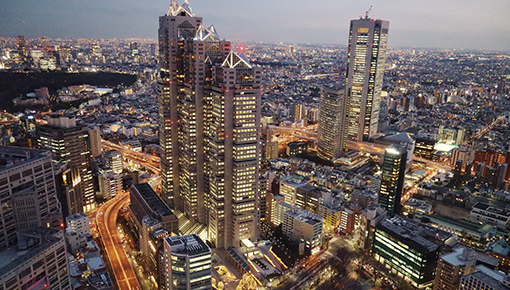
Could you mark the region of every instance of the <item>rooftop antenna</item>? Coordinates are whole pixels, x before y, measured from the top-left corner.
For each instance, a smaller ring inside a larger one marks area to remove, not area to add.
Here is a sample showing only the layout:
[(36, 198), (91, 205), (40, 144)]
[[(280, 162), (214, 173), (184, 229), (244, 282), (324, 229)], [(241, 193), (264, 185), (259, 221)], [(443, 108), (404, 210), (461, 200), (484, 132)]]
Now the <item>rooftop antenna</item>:
[(365, 19), (369, 19), (369, 13), (371, 12), (373, 5), (370, 5), (369, 9), (367, 10), (365, 15)]

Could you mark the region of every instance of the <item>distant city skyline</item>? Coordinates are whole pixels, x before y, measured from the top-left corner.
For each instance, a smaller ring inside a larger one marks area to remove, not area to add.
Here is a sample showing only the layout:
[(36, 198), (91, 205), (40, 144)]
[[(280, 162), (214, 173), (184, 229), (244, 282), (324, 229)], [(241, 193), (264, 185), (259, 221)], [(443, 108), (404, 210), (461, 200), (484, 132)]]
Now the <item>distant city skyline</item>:
[[(206, 25), (214, 24), (221, 38), (250, 42), (254, 41), (296, 43), (317, 43), (345, 45), (347, 41), (349, 21), (363, 14), (374, 4), (370, 17), (391, 20), (392, 34), (389, 40), (389, 47), (418, 47), (473, 49), (482, 49), (510, 51), (510, 26), (507, 19), (510, 14), (510, 3), (506, 0), (496, 0), (480, 1), (473, 0), (429, 1), (415, 1), (393, 0), (369, 1), (365, 0), (336, 2), (324, 0), (308, 1), (300, 0), (268, 1), (191, 0), (190, 4), (194, 13), (203, 17)], [(171, 0), (159, 0), (147, 2), (130, 0), (90, 1), (66, 1), (62, 0), (42, 1), (29, 0), (25, 1), (4, 0), (0, 14), (0, 36), (15, 36), (21, 34), (31, 37), (43, 36), (69, 38), (150, 38), (156, 40), (157, 19), (169, 6)]]

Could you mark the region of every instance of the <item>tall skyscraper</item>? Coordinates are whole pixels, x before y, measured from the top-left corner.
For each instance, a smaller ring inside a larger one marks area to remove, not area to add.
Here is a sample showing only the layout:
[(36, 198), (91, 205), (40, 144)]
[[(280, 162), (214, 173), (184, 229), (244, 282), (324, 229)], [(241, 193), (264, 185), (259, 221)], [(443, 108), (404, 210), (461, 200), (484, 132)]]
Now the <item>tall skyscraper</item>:
[(57, 191), (57, 197), (61, 204), (63, 217), (67, 217), (74, 214), (83, 213), (83, 198), (81, 186), (81, 178), (79, 169), (70, 167), (69, 163), (61, 163), (54, 163), (54, 172)]
[(350, 27), (348, 49), (348, 59), (346, 79), (346, 87), (349, 107), (347, 111), (347, 140), (354, 141), (359, 141), (368, 139), (377, 133), (377, 129), (379, 117), (379, 109), (381, 98), (381, 92), (383, 80), (383, 73), (386, 57), (387, 40), (389, 25), (389, 21), (370, 19), (368, 15), (364, 18), (351, 20)]
[(23, 35), (19, 35), (17, 38), (16, 43), (17, 51), (19, 55), (22, 60), (27, 56), (26, 47), (26, 41), (24, 36)]
[(170, 206), (181, 212), (191, 221), (208, 226), (208, 239), (218, 247), (226, 247), (239, 244), (242, 239), (258, 237), (259, 200), (260, 135), (261, 69), (252, 66), (242, 53), (233, 51), (229, 41), (221, 40), (214, 26), (204, 27), (201, 18), (194, 15), (186, 0), (182, 6), (173, 0), (168, 14), (160, 18), (159, 28), (160, 62), (161, 69), (158, 81), (159, 85), (160, 141), (163, 152), (161, 160), (163, 197)]
[(90, 145), (90, 149), (92, 157), (97, 157), (102, 154), (101, 153), (101, 139), (100, 130), (98, 127), (94, 127), (94, 128), (89, 130)]
[(320, 158), (327, 160), (333, 160), (341, 156), (345, 148), (346, 135), (345, 134), (345, 121), (347, 104), (346, 101), (345, 88), (322, 88), (321, 95), (319, 113), (318, 136), (318, 148), (317, 153)]
[(385, 149), (382, 171), (381, 184), (379, 194), (379, 203), (381, 207), (391, 214), (399, 214), (401, 205), (400, 204), (404, 182), (406, 165), (407, 152), (405, 148), (403, 148), (398, 145), (393, 145)]
[(305, 120), (306, 117), (307, 119), (307, 111), (306, 107), (304, 103), (300, 103), (295, 105), (295, 121), (301, 120)]
[(47, 125), (37, 127), (37, 134), (39, 138), (39, 146), (44, 149), (50, 150), (53, 154), (53, 160), (68, 163), (70, 170), (78, 169), (80, 178), (73, 181), (81, 183), (80, 187), (83, 203), (83, 211), (87, 212), (95, 208), (95, 195), (90, 166), (90, 157), (88, 129), (84, 126), (78, 126), (74, 117), (49, 116)]

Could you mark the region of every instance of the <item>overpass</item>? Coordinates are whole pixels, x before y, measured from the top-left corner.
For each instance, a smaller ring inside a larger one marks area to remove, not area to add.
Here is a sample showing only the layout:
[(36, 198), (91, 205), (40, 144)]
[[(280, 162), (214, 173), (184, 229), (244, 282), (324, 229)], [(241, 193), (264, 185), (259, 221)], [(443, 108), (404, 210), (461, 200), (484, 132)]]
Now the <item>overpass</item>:
[(129, 160), (133, 161), (149, 170), (158, 176), (160, 173), (160, 158), (156, 156), (140, 152), (135, 151), (126, 147), (115, 144), (105, 140), (101, 140), (101, 148), (108, 150), (115, 150), (123, 154), (123, 157)]
[(339, 73), (330, 73), (328, 74), (320, 74), (308, 75), (304, 77), (305, 80), (309, 80), (315, 78), (319, 78), (331, 76), (339, 76)]
[[(361, 141), (356, 142), (350, 141), (346, 141), (346, 149), (363, 152), (380, 156), (383, 155), (387, 145), (380, 144)], [(304, 140), (316, 142), (318, 133), (316, 132), (311, 132), (301, 128), (281, 127), (280, 126), (268, 125), (268, 127), (274, 131), (280, 131), (288, 133), (293, 136)], [(445, 171), (452, 169), (452, 166), (415, 156), (413, 156), (413, 161), (426, 164), (431, 167), (437, 169)], [(311, 125), (315, 127), (317, 125)], [(312, 126), (308, 126), (309, 129)]]
[[(373, 143), (362, 141), (355, 142), (351, 141), (346, 141), (346, 148), (350, 150), (365, 152), (372, 154), (379, 155), (383, 155), (387, 145)], [(452, 169), (451, 165), (441, 163), (416, 156), (413, 155), (413, 161), (426, 164), (431, 167), (437, 169), (446, 171)]]

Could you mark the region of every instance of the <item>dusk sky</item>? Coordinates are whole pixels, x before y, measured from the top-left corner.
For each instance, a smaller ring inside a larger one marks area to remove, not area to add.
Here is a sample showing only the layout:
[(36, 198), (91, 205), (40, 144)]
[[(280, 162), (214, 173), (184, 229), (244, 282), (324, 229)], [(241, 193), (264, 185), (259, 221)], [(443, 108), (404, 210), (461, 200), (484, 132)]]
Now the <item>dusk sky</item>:
[[(429, 0), (425, 1), (409, 0), (314, 0), (189, 0), (194, 13), (203, 18), (206, 25), (214, 24), (221, 37), (229, 40), (299, 43), (325, 43), (346, 45), (347, 40), (349, 20), (363, 14), (373, 4), (371, 16), (390, 21), (389, 46), (456, 48), (501, 50), (510, 51), (510, 0)], [(157, 38), (158, 16), (165, 14), (169, 6), (170, 0), (81, 0), (2, 0), (0, 12), (0, 36), (15, 36), (21, 34), (28, 36), (107, 38)]]

